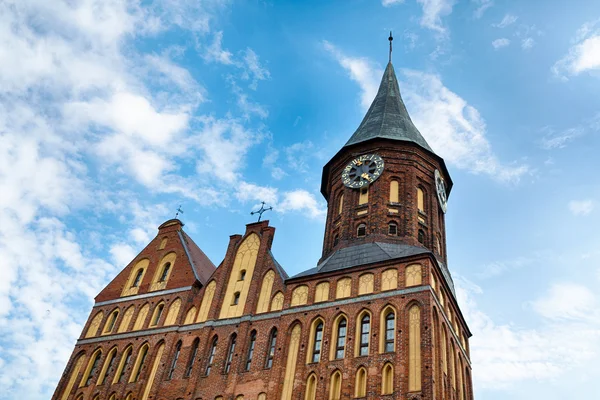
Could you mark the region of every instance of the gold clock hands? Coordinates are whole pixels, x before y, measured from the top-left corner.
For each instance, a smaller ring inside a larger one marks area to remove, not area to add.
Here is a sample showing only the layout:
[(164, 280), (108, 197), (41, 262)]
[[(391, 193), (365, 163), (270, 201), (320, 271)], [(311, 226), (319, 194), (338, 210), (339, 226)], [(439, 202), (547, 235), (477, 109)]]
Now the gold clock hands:
[(364, 179), (368, 180), (369, 182), (373, 182), (373, 179), (366, 173), (364, 173), (360, 176)]

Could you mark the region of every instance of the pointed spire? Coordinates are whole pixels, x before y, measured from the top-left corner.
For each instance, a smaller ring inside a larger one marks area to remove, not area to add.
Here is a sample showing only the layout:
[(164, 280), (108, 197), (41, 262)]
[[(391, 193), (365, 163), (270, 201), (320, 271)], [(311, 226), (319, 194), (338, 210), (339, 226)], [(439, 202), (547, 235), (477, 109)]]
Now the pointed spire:
[(386, 68), (377, 94), (374, 100), (358, 128), (346, 144), (345, 147), (372, 139), (381, 138), (412, 142), (433, 153), (433, 151), (413, 123), (410, 117), (400, 94), (399, 86), (393, 66), (391, 62), (391, 44), (393, 39), (390, 32), (390, 61)]

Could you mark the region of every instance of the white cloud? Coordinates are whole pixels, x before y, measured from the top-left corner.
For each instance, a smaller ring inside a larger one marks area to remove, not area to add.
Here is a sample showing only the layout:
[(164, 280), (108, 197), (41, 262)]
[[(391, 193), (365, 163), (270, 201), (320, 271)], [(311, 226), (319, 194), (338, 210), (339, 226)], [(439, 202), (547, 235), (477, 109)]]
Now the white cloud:
[(370, 60), (363, 58), (348, 57), (337, 49), (334, 45), (326, 41), (323, 41), (324, 48), (335, 57), (342, 67), (344, 67), (352, 80), (359, 84), (362, 91), (361, 99), (361, 103), (364, 110), (367, 110), (374, 98), (377, 92), (379, 84), (379, 79), (375, 76), (380, 75), (384, 72), (374, 67)]
[(292, 211), (303, 211), (308, 212), (308, 215), (312, 218), (320, 218), (324, 217), (326, 213), (326, 209), (315, 199), (313, 195), (305, 190), (300, 189), (284, 193), (282, 202), (279, 205), (279, 210), (283, 212)]
[(235, 193), (235, 195), (239, 200), (244, 202), (251, 201), (255, 201), (259, 202), (263, 201), (269, 205), (273, 205), (277, 203), (278, 197), (278, 191), (276, 188), (268, 187), (264, 187), (254, 184), (246, 182), (240, 182)]
[(509, 14), (505, 14), (503, 18), (499, 23), (493, 24), (491, 25), (494, 27), (500, 28), (504, 28), (515, 23), (518, 19), (518, 17), (514, 15)]
[(433, 30), (441, 34), (445, 34), (447, 29), (443, 26), (441, 18), (451, 14), (453, 6), (455, 2), (454, 0), (418, 0), (416, 1), (422, 5), (423, 13), (420, 23), (423, 27)]
[(381, 2), (384, 7), (389, 7), (395, 5), (404, 3), (404, 0), (382, 0)]
[(594, 207), (594, 202), (589, 199), (584, 200), (573, 200), (569, 202), (568, 206), (571, 213), (576, 216), (584, 216), (588, 215), (593, 211)]
[(219, 31), (215, 32), (212, 44), (206, 48), (203, 57), (207, 62), (214, 62), (229, 65), (233, 64), (232, 53), (222, 48), (223, 32)]
[(585, 72), (600, 70), (600, 28), (596, 27), (600, 24), (600, 20), (595, 22), (584, 24), (578, 31), (573, 45), (569, 50), (568, 54), (554, 64), (551, 71), (556, 75), (566, 80), (568, 76), (575, 76)]
[(269, 79), (270, 77), (270, 73), (265, 67), (261, 65), (259, 57), (251, 48), (247, 48), (244, 54), (243, 61), (244, 59), (245, 71), (243, 75), (242, 74), (242, 79), (248, 80), (252, 81), (249, 86), (252, 90), (256, 90), (258, 85), (258, 81)]
[(486, 11), (494, 5), (494, 1), (492, 0), (473, 0), (471, 1), (477, 5), (477, 7), (474, 12), (474, 17), (477, 19), (481, 18), (485, 12)]
[(552, 129), (548, 128), (544, 128), (543, 131), (546, 132), (545, 136), (541, 142), (542, 148), (548, 150), (553, 149), (562, 148), (566, 147), (568, 143), (581, 136), (585, 133), (584, 129), (580, 127), (570, 128), (556, 134)]
[[(478, 111), (459, 96), (444, 86), (439, 76), (412, 70), (402, 70), (406, 79), (400, 86), (410, 114), (417, 127), (434, 150), (448, 162), (460, 168), (478, 174), (487, 174), (502, 182), (518, 182), (521, 176), (529, 172), (529, 166), (518, 164), (507, 165), (500, 163), (492, 151), (491, 146), (486, 137), (486, 125)], [(368, 109), (377, 91), (377, 77), (382, 76), (382, 71), (374, 67), (368, 59), (348, 57), (328, 42), (324, 42), (325, 47), (334, 55), (341, 66), (349, 72), (351, 79), (357, 82), (362, 90), (361, 97), (363, 108)]]
[(506, 47), (510, 44), (510, 40), (506, 38), (500, 38), (493, 41), (492, 40), (492, 45), (494, 48), (495, 49)]
[(535, 40), (529, 36), (521, 41), (521, 48), (524, 50), (528, 50), (532, 48), (535, 44)]
[(585, 320), (591, 318), (598, 318), (598, 313), (597, 300), (595, 294), (585, 286), (572, 283), (561, 283), (553, 285), (545, 296), (535, 300), (532, 304), (533, 309), (541, 315), (547, 318), (560, 320), (567, 319)]

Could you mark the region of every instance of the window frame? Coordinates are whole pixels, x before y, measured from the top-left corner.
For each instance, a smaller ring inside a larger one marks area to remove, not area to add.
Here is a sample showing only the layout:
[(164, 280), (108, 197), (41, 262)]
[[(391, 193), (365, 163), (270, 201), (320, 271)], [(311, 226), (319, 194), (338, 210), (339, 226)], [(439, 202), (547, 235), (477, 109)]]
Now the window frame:
[(256, 341), (256, 337), (257, 335), (256, 330), (252, 330), (250, 334), (250, 340), (248, 348), (247, 357), (246, 355), (245, 369), (243, 369), (247, 372), (250, 371), (252, 360), (254, 353)]
[(269, 336), (269, 347), (266, 355), (265, 364), (265, 369), (271, 369), (273, 364), (276, 347), (277, 338), (278, 330), (275, 328), (273, 328)]
[(226, 360), (224, 368), (224, 373), (227, 374), (231, 371), (231, 368), (235, 351), (237, 339), (237, 334), (233, 333), (230, 338)]

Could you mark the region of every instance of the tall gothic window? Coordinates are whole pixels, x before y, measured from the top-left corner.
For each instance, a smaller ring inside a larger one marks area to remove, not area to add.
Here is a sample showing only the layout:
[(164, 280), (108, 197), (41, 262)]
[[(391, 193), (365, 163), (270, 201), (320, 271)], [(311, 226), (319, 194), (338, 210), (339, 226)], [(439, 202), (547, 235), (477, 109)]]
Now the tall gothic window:
[(190, 352), (190, 356), (186, 369), (184, 376), (185, 377), (189, 377), (191, 374), (195, 361), (197, 354), (199, 344), (199, 340), (197, 337), (192, 344), (192, 348)]
[(277, 335), (277, 329), (273, 328), (271, 332), (270, 338), (269, 341), (269, 348), (266, 359), (265, 363), (265, 367), (269, 370), (272, 366), (276, 347)]
[(362, 318), (360, 324), (360, 342), (359, 355), (364, 356), (368, 355), (369, 349), (370, 324), (370, 314), (365, 314)]
[(142, 276), (144, 272), (144, 270), (143, 268), (139, 268), (137, 272), (134, 280), (131, 286), (132, 287), (138, 287), (141, 281)]
[(393, 311), (389, 311), (385, 317), (385, 339), (384, 352), (394, 352), (395, 325), (395, 315)]
[(145, 362), (149, 348), (149, 345), (146, 343), (147, 344), (143, 345), (138, 354), (138, 355), (135, 366), (129, 381), (130, 383), (135, 382), (137, 382), (138, 379)]
[(104, 333), (107, 334), (112, 332), (119, 314), (119, 309), (115, 309), (111, 314), (105, 326)]
[(103, 351), (99, 350), (95, 353), (94, 352), (93, 358), (91, 362), (90, 367), (88, 367), (87, 375), (85, 380), (85, 384), (82, 386), (89, 386), (91, 382), (97, 371), (97, 370), (102, 353), (102, 352)]
[(170, 370), (169, 369), (168, 380), (172, 379), (176, 368), (182, 345), (182, 341), (178, 341), (173, 358)]
[(162, 273), (159, 279), (159, 282), (163, 282), (167, 279), (169, 272), (171, 268), (171, 264), (172, 263), (168, 262), (164, 265), (162, 272)]
[(358, 398), (366, 397), (367, 379), (367, 373), (366, 368), (363, 367), (359, 368), (356, 374), (355, 387), (355, 397)]
[(132, 352), (132, 348), (130, 345), (125, 351), (121, 359), (121, 362), (118, 369), (114, 379), (112, 383), (118, 383), (122, 382), (127, 368), (131, 359)]
[(156, 326), (160, 320), (164, 308), (164, 304), (162, 303), (158, 305), (154, 312), (152, 320), (150, 326)]
[(345, 349), (347, 332), (347, 321), (345, 317), (341, 317), (338, 323), (337, 330), (336, 346), (335, 359), (340, 359), (344, 358)]
[(213, 364), (217, 346), (217, 341), (218, 339), (219, 338), (215, 337), (212, 342), (208, 359), (207, 366), (205, 371), (205, 375), (208, 376), (210, 373)]
[(251, 366), (252, 359), (253, 357), (256, 339), (256, 332), (254, 329), (251, 333), (250, 338), (250, 342), (248, 348), (248, 353), (246, 358), (245, 371), (249, 371)]
[(393, 377), (394, 373), (392, 364), (388, 363), (382, 369), (382, 395), (392, 394), (394, 389), (393, 388)]
[(319, 321), (315, 327), (314, 336), (314, 342), (312, 352), (312, 362), (315, 363), (320, 361), (321, 352), (322, 350), (323, 328), (323, 322)]
[(230, 344), (226, 361), (225, 369), (225, 373), (229, 373), (230, 371), (236, 344), (237, 335), (234, 333), (231, 337)]

